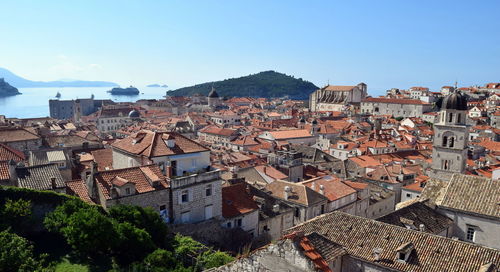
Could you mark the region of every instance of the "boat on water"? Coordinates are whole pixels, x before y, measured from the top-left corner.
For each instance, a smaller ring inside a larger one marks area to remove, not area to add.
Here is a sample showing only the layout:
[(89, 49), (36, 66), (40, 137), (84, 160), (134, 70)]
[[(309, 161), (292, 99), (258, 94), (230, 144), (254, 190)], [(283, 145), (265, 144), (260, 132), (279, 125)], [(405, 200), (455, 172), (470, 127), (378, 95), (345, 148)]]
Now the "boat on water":
[(60, 92), (57, 92), (56, 96), (54, 97), (59, 98), (61, 97), (61, 96)]
[(132, 86), (125, 88), (116, 87), (109, 91), (107, 92), (110, 93), (113, 95), (137, 95), (140, 93), (138, 89)]

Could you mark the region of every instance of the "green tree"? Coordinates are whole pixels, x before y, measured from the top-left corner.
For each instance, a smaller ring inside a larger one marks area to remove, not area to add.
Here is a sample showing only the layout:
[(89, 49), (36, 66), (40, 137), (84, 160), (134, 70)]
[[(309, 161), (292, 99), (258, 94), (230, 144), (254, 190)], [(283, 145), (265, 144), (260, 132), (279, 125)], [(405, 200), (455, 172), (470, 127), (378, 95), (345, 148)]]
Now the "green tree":
[(163, 221), (157, 212), (150, 208), (144, 208), (136, 206), (119, 205), (117, 206), (113, 206), (109, 211), (111, 217), (121, 223), (126, 222), (130, 223), (136, 227), (144, 230), (150, 234), (152, 240), (158, 247), (171, 249), (170, 243), (167, 243), (168, 239), (169, 231), (168, 227)]
[(152, 269), (152, 271), (169, 271), (179, 266), (179, 263), (172, 252), (162, 249), (157, 249), (146, 257), (144, 261), (144, 264)]
[(234, 258), (228, 254), (224, 252), (218, 251), (207, 251), (202, 254), (201, 259), (201, 265), (202, 263), (204, 269), (207, 269), (224, 265), (234, 260)]
[(42, 269), (40, 264), (34, 256), (33, 251), (33, 246), (29, 244), (29, 241), (13, 233), (6, 231), (2, 231), (0, 234), (0, 271), (6, 272), (41, 271)]
[(114, 256), (116, 261), (120, 266), (125, 267), (136, 261), (142, 260), (156, 248), (149, 234), (144, 230), (138, 228), (127, 222), (114, 224), (115, 232), (117, 236), (116, 243), (112, 249), (113, 256)]
[(53, 212), (46, 216), (44, 223), (47, 229), (53, 232), (59, 233), (65, 238), (67, 243), (72, 247), (74, 252), (82, 258), (89, 257), (93, 259), (103, 254), (109, 253), (109, 249), (116, 243), (116, 235), (112, 220), (107, 216), (101, 212), (100, 208), (96, 206), (92, 206), (76, 200), (70, 200), (59, 206)]
[(30, 200), (17, 199), (19, 200), (6, 199), (5, 203), (2, 210), (0, 212), (0, 216), (2, 216), (3, 221), (0, 225), (0, 229), (6, 229), (10, 227), (14, 232), (21, 234), (27, 232), (28, 229), (32, 220), (31, 213), (32, 215), (32, 204)]

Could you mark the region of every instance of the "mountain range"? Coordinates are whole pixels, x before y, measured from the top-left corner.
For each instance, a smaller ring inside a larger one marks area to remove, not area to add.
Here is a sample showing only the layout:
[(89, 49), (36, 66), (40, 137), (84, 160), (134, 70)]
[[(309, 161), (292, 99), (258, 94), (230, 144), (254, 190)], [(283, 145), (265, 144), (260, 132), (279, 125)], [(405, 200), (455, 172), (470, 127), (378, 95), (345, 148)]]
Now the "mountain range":
[(244, 96), (253, 97), (265, 97), (267, 98), (288, 96), (293, 99), (307, 99), (310, 93), (311, 93), (319, 88), (312, 83), (299, 78), (273, 71), (266, 71), (241, 77), (228, 79), (220, 81), (210, 82), (182, 88), (167, 92), (169, 96), (190, 96), (198, 93), (204, 95), (208, 95), (213, 86), (220, 97), (240, 97)]
[(0, 78), (4, 78), (6, 82), (13, 86), (17, 88), (25, 88), (48, 87), (114, 87), (119, 85), (113, 82), (101, 81), (95, 81), (73, 80), (46, 81), (32, 81), (21, 77), (4, 68), (0, 68)]

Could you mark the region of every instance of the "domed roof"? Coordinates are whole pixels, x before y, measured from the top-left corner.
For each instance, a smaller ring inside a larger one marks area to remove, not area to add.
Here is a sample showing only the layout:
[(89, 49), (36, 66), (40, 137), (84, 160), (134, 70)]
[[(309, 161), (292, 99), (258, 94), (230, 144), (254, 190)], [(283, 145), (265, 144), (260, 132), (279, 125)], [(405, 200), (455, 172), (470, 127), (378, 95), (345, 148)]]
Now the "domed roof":
[(131, 118), (139, 118), (140, 116), (139, 110), (138, 112), (135, 108), (134, 110), (130, 111), (128, 115), (130, 119)]
[(208, 95), (209, 98), (219, 98), (219, 96), (217, 92), (216, 92), (214, 88), (212, 88), (212, 89)]
[(444, 109), (463, 110), (467, 110), (467, 99), (465, 96), (458, 92), (453, 92), (445, 97), (442, 102), (441, 107), (442, 111)]

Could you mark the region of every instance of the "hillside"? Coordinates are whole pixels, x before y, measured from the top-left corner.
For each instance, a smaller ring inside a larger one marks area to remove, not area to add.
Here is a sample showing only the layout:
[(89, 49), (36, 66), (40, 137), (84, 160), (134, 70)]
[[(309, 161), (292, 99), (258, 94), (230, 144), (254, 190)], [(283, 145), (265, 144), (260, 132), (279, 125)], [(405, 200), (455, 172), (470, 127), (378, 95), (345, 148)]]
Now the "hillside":
[(190, 96), (199, 93), (207, 96), (213, 85), (219, 95), (224, 97), (240, 97), (244, 96), (257, 97), (282, 97), (287, 95), (291, 98), (296, 99), (307, 99), (310, 93), (319, 88), (312, 83), (292, 76), (272, 71), (267, 71), (238, 78), (227, 79), (222, 81), (210, 82), (182, 88), (168, 92), (169, 96)]
[(0, 76), (0, 97), (7, 96), (15, 95), (20, 94), (17, 88), (13, 87), (2, 78)]
[(114, 87), (119, 85), (113, 82), (99, 81), (92, 81), (74, 80), (68, 81), (64, 80), (58, 81), (50, 81), (46, 82), (42, 81), (32, 81), (21, 77), (4, 68), (0, 68), (0, 78), (3, 78), (13, 86), (17, 88), (24, 88), (47, 87)]

